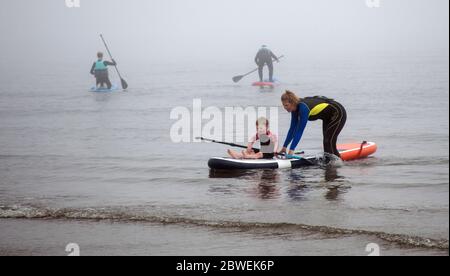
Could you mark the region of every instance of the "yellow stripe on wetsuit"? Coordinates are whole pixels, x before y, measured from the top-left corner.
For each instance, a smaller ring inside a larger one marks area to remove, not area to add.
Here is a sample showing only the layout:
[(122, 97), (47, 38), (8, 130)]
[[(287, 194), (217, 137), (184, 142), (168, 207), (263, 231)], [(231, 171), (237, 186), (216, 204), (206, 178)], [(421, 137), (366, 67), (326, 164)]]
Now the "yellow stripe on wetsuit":
[(314, 116), (320, 114), (325, 108), (329, 106), (329, 104), (327, 103), (322, 103), (320, 104), (319, 104), (313, 108), (310, 112), (309, 116)]

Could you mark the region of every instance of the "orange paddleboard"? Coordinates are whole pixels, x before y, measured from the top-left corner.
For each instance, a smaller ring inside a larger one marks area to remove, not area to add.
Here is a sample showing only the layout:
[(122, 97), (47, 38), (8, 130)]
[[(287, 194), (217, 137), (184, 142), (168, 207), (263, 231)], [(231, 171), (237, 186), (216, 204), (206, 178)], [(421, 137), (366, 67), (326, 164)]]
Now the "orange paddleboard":
[(336, 148), (340, 151), (341, 159), (345, 161), (349, 161), (358, 159), (365, 158), (373, 154), (377, 151), (377, 146), (375, 143), (371, 142), (364, 142), (362, 143), (338, 144)]
[(255, 82), (251, 85), (259, 87), (268, 87), (272, 88), (276, 85), (275, 84), (274, 82)]

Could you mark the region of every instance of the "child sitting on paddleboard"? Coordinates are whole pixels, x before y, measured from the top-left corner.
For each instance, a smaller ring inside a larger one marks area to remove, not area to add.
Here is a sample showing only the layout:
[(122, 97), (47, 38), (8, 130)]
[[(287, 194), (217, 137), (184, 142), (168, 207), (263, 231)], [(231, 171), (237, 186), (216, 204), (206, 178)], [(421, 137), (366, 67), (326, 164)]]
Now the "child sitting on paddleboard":
[[(228, 150), (228, 154), (235, 159), (273, 159), (278, 149), (278, 140), (277, 135), (273, 134), (269, 129), (269, 122), (267, 118), (261, 117), (256, 121), (257, 134), (250, 139), (247, 149), (240, 153), (230, 149)], [(253, 146), (258, 140), (261, 145), (261, 150), (257, 153), (253, 150)]]

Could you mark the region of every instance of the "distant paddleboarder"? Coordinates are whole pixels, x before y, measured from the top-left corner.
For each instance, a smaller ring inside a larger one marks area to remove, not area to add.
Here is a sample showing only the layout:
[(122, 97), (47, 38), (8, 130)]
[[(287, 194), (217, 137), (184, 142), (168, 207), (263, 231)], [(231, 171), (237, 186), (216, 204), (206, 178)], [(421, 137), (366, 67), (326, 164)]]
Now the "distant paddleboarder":
[(108, 70), (107, 66), (116, 66), (117, 64), (113, 58), (111, 62), (107, 61), (103, 61), (103, 53), (98, 51), (97, 56), (98, 60), (93, 64), (90, 73), (95, 76), (96, 80), (96, 84), (97, 88), (102, 87), (106, 84), (107, 88), (111, 89), (112, 85), (110, 80), (109, 77)]
[(259, 74), (260, 82), (263, 82), (263, 70), (265, 65), (267, 65), (269, 69), (269, 82), (273, 82), (274, 67), (273, 66), (273, 60), (279, 62), (279, 61), (276, 55), (269, 49), (264, 44), (258, 52), (255, 58), (255, 62), (258, 66), (258, 70)]

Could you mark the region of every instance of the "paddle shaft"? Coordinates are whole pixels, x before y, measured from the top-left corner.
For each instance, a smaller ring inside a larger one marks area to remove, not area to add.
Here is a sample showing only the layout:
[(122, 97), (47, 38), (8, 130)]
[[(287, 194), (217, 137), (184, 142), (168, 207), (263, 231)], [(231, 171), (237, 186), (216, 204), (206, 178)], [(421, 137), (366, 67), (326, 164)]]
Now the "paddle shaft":
[[(199, 137), (195, 138), (203, 141), (207, 141), (219, 144), (227, 145), (229, 146), (241, 148), (247, 149), (248, 147), (245, 146), (232, 143), (223, 142), (214, 140), (213, 139), (209, 139), (201, 137)], [(260, 152), (260, 149), (252, 148), (252, 150), (256, 152), (256, 153)], [(281, 154), (280, 153), (276, 155), (284, 156), (286, 155), (285, 153)], [(304, 151), (296, 153), (297, 154), (304, 154)]]
[[(111, 59), (113, 60), (113, 58), (108, 46), (103, 36), (104, 35), (100, 35), (100, 36)], [(115, 68), (121, 80), (122, 80), (122, 78), (117, 66), (116, 64), (115, 67)]]
[[(209, 139), (201, 137), (196, 138), (203, 141), (206, 141), (214, 143), (226, 145), (234, 147), (242, 148), (246, 149), (248, 148), (247, 146), (239, 145), (237, 144), (224, 142), (218, 141), (211, 139)], [(255, 148), (251, 148), (257, 153), (261, 151), (260, 150)]]

